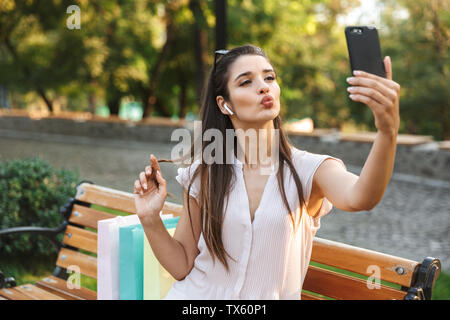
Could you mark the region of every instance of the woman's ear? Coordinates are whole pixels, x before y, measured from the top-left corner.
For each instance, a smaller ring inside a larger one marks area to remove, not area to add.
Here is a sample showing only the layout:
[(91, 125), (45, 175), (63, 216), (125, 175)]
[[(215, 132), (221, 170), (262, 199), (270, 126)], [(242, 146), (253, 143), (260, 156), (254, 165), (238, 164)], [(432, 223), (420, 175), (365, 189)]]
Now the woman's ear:
[(226, 105), (228, 104), (224, 103), (224, 107), (230, 114), (231, 115), (235, 114), (231, 111), (231, 109)]
[(217, 96), (216, 100), (217, 104), (217, 105), (222, 113), (225, 115), (232, 115), (234, 114), (232, 110), (230, 108), (225, 102), (222, 96)]

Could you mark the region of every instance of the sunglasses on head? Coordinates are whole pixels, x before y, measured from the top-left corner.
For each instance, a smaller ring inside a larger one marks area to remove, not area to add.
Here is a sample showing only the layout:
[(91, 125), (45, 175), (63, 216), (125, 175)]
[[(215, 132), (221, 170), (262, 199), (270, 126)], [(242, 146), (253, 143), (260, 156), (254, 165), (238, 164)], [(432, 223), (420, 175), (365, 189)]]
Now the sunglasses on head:
[(216, 51), (215, 51), (214, 68), (215, 68), (218, 61), (220, 61), (221, 57), (222, 57), (228, 53), (230, 51), (228, 50), (218, 50)]

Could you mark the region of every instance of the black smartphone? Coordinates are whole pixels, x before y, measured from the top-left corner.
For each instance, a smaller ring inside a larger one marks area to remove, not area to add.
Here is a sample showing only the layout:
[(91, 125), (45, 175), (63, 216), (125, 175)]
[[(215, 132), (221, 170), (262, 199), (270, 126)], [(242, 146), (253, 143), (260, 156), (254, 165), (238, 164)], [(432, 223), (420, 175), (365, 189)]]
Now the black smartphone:
[(345, 28), (345, 33), (352, 74), (354, 70), (360, 70), (386, 78), (386, 73), (382, 57), (377, 29), (375, 27), (367, 26), (349, 26)]

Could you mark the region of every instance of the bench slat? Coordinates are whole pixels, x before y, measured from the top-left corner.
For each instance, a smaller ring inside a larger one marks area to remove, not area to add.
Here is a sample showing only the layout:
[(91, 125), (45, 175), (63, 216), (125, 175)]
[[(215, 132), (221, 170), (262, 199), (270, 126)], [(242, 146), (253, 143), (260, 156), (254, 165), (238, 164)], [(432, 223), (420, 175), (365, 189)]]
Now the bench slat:
[[(121, 211), (132, 214), (136, 214), (136, 210), (134, 202), (134, 195), (131, 193), (121, 191), (97, 185), (87, 183), (83, 183), (78, 187), (77, 192), (76, 199), (86, 202)], [(172, 214), (175, 216), (179, 216), (182, 211), (182, 205), (177, 204), (166, 201), (163, 207), (163, 213), (168, 214)]]
[(87, 227), (94, 229), (98, 228), (98, 220), (108, 219), (116, 217), (116, 215), (87, 207), (75, 204), (73, 208), (72, 213), (69, 219), (70, 222), (79, 225)]
[(369, 289), (365, 280), (356, 278), (346, 275), (313, 266), (310, 266), (307, 273), (303, 286), (303, 289), (336, 299), (349, 300), (390, 300), (394, 299), (402, 301), (406, 293), (380, 284), (380, 288)]
[(133, 195), (130, 193), (125, 192), (105, 187), (91, 184), (87, 183), (82, 183), (77, 189), (76, 199), (86, 202), (117, 210), (126, 212), (131, 214), (136, 212)]
[(97, 278), (97, 258), (78, 252), (66, 248), (62, 248), (59, 253), (56, 265), (67, 269), (70, 266), (75, 266), (79, 268), (80, 273), (95, 279)]
[(36, 286), (61, 297), (68, 300), (96, 300), (97, 296), (96, 292), (86, 288), (82, 287), (78, 289), (76, 288), (70, 289), (67, 285), (67, 281), (53, 276), (49, 276), (37, 282)]
[(65, 300), (59, 296), (58, 296), (47, 291), (37, 287), (31, 284), (26, 284), (24, 285), (18, 286), (13, 289), (15, 289), (21, 293), (29, 297), (34, 300)]
[(91, 231), (82, 229), (69, 225), (66, 229), (63, 239), (63, 243), (81, 249), (94, 253), (97, 253), (97, 234)]
[(304, 292), (302, 292), (301, 295), (301, 300), (327, 300), (324, 298), (320, 297)]
[[(323, 264), (335, 267), (367, 276), (373, 276), (371, 266), (376, 266), (380, 268), (380, 276), (382, 280), (401, 285), (407, 287), (411, 286), (414, 270), (419, 266), (418, 262), (365, 249), (337, 242), (315, 237), (313, 245), (311, 260)], [(397, 273), (397, 268), (401, 268), (405, 272), (402, 275)]]
[(3, 288), (5, 289), (0, 289), (0, 296), (1, 296), (8, 300), (33, 300), (32, 298), (26, 295), (25, 295), (19, 291), (18, 291), (14, 288)]

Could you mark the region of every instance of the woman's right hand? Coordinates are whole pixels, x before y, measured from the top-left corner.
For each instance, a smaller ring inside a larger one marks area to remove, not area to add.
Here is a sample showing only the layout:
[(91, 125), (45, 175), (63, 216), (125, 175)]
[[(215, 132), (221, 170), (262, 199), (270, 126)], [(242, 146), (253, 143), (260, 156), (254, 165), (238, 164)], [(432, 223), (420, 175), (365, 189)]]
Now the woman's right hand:
[(159, 214), (162, 209), (167, 196), (166, 181), (162, 176), (160, 167), (156, 158), (151, 153), (150, 160), (150, 165), (145, 167), (145, 170), (139, 174), (139, 180), (136, 180), (134, 184), (135, 204), (137, 214), (143, 225), (151, 223), (160, 218)]

